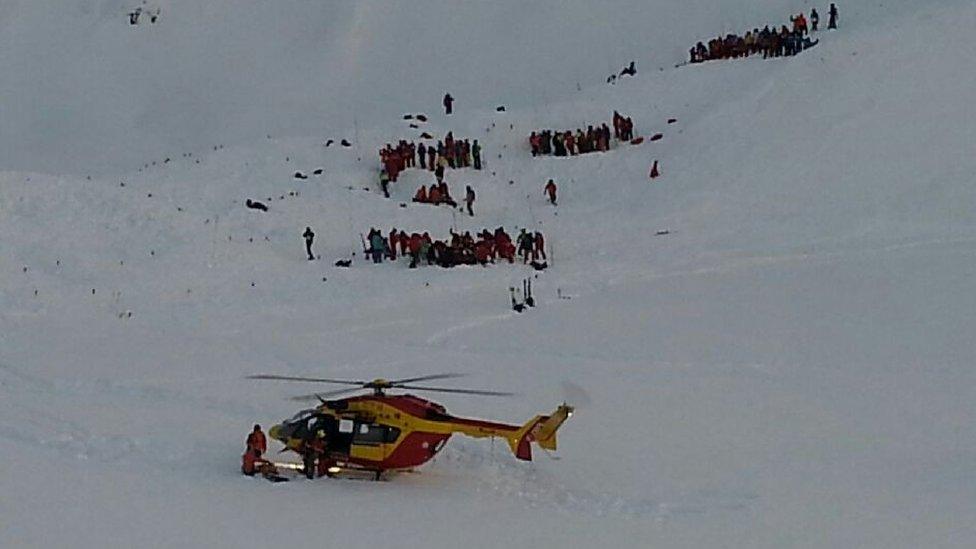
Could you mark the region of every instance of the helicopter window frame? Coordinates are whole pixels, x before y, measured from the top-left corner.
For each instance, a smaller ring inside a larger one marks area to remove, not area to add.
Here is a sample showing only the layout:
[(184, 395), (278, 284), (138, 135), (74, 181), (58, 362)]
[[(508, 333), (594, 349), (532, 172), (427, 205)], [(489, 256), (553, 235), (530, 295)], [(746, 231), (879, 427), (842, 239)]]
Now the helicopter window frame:
[(348, 419), (340, 419), (338, 423), (338, 432), (342, 434), (353, 435), (355, 434), (355, 421)]
[[(362, 445), (372, 446), (389, 443), (391, 427), (384, 425), (375, 423), (357, 422), (355, 433), (354, 432), (352, 443)], [(399, 438), (399, 429), (396, 429), (396, 434)]]

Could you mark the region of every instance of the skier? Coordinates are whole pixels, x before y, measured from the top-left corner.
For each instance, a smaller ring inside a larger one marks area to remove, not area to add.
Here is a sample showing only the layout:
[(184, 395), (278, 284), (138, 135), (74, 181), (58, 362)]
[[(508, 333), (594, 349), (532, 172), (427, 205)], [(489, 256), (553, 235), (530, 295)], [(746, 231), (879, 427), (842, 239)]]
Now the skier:
[(252, 431), (248, 436), (246, 440), (246, 446), (248, 450), (257, 450), (257, 457), (260, 458), (267, 450), (267, 443), (266, 438), (259, 424), (255, 424)]
[(481, 147), (476, 138), (471, 147), (471, 151), (473, 158), (473, 166), (475, 170), (482, 170), (481, 153)]
[(829, 10), (829, 14), (828, 29), (836, 29), (837, 25), (838, 11), (835, 4), (831, 3)]
[(810, 29), (814, 32), (818, 31), (819, 15), (816, 8), (812, 8), (810, 15), (810, 21), (812, 28)]
[(450, 93), (446, 93), (443, 99), (443, 103), (445, 110), (446, 115), (451, 115), (453, 110), (453, 105), (454, 99)]
[(385, 198), (390, 198), (388, 189), (390, 178), (385, 168), (380, 170), (379, 179), (380, 185)]
[(543, 191), (548, 195), (550, 203), (555, 206), (556, 205), (556, 200), (557, 186), (551, 178), (547, 183)]
[(315, 235), (313, 231), (307, 226), (305, 231), (302, 236), (304, 237), (308, 259), (310, 261), (315, 259), (311, 249), (312, 245)]
[(466, 188), (466, 193), (465, 202), (469, 215), (473, 217), (473, 213), (472, 206), (475, 199), (475, 193), (469, 184)]

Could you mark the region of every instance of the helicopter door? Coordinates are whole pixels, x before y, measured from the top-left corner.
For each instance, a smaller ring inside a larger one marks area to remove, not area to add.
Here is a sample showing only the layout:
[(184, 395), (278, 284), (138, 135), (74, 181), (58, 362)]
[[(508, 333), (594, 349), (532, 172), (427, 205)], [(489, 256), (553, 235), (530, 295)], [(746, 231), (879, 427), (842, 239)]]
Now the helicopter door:
[(355, 425), (353, 421), (348, 419), (340, 419), (337, 423), (337, 430), (331, 441), (329, 442), (330, 450), (338, 453), (348, 455), (353, 439)]

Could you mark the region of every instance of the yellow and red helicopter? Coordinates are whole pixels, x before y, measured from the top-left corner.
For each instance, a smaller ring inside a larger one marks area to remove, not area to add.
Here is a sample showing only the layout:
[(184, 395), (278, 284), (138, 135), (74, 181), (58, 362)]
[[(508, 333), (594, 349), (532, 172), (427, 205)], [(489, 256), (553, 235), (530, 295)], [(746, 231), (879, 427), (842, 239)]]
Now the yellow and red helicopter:
[[(364, 381), (258, 374), (249, 379), (350, 385), (354, 387), (297, 397), (292, 400), (318, 400), (319, 406), (301, 411), (291, 418), (271, 427), (268, 432), (270, 437), (285, 445), (281, 452), (292, 451), (304, 458), (302, 469), (311, 479), (316, 459), (318, 474), (332, 476), (347, 472), (371, 473), (377, 481), (384, 472), (410, 470), (429, 461), (443, 448), (449, 438), (456, 433), (478, 438), (498, 437), (506, 440), (516, 459), (532, 460), (531, 443), (536, 442), (542, 449), (554, 451), (557, 447), (556, 431), (573, 413), (573, 407), (563, 403), (551, 415), (537, 415), (521, 426), (453, 416), (440, 404), (409, 394), (387, 394), (386, 390), (397, 389), (476, 395), (509, 396), (513, 393), (412, 385), (413, 383), (460, 377), (464, 374), (441, 374), (394, 380), (379, 379)], [(371, 394), (329, 400), (333, 397), (363, 389), (370, 390)]]

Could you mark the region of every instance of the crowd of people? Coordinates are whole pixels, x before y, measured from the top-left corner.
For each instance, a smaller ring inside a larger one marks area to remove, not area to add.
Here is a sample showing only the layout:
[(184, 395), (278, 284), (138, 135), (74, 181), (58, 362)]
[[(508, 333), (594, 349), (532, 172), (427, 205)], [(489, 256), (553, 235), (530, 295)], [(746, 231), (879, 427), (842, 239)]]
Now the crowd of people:
[(455, 139), (452, 132), (448, 132), (444, 139), (437, 142), (436, 146), (432, 144), (428, 146), (422, 142), (418, 144), (401, 139), (396, 147), (389, 144), (378, 152), (383, 168), (390, 181), (396, 182), (400, 172), (408, 168), (419, 167), (433, 172), (439, 168), (463, 168), (472, 167), (477, 170), (482, 169), (481, 154), (481, 147), (477, 139), (473, 140), (465, 139)]
[(501, 226), (493, 231), (486, 229), (472, 236), (470, 232), (458, 233), (451, 229), (449, 238), (442, 240), (433, 240), (427, 231), (423, 233), (400, 231), (394, 228), (386, 237), (379, 229), (371, 228), (364, 240), (364, 252), (376, 264), (385, 260), (396, 261), (398, 257), (410, 257), (409, 268), (416, 268), (423, 263), (449, 268), (459, 265), (486, 265), (503, 259), (513, 264), (518, 256), (524, 263), (546, 261), (545, 239), (541, 232), (532, 232), (522, 229), (515, 241)]
[[(756, 28), (742, 35), (730, 34), (710, 40), (706, 45), (700, 41), (690, 51), (690, 63), (699, 63), (710, 60), (723, 59), (733, 59), (761, 54), (766, 58), (796, 55), (807, 49), (816, 45), (820, 41), (811, 39), (810, 33), (819, 30), (819, 14), (815, 8), (811, 10), (809, 19), (802, 13), (790, 17), (791, 26), (783, 25), (778, 31), (774, 26), (771, 30), (768, 25), (761, 30)], [(836, 29), (838, 13), (835, 4), (830, 4), (828, 29)]]
[[(573, 156), (593, 152), (603, 152), (608, 151), (611, 143), (611, 133), (607, 123), (595, 127), (590, 125), (585, 132), (579, 128), (574, 132), (570, 130), (564, 131), (543, 130), (530, 133), (529, 142), (532, 156)], [(632, 119), (621, 115), (614, 110), (613, 119), (613, 137), (619, 140), (624, 140), (628, 141), (634, 138), (634, 125)]]

